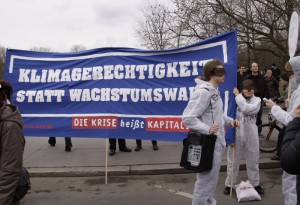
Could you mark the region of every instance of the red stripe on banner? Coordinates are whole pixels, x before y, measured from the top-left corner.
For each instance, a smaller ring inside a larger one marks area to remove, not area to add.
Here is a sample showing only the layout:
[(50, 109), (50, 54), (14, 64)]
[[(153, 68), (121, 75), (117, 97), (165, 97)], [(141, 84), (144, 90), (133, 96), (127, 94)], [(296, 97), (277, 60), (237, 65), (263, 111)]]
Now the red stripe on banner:
[(118, 117), (112, 116), (95, 116), (91, 117), (72, 117), (72, 128), (75, 129), (117, 129), (118, 127)]
[(168, 132), (187, 132), (190, 130), (184, 126), (182, 122), (182, 118), (179, 117), (175, 118), (166, 118), (148, 117), (150, 118), (146, 118), (146, 130), (149, 131)]

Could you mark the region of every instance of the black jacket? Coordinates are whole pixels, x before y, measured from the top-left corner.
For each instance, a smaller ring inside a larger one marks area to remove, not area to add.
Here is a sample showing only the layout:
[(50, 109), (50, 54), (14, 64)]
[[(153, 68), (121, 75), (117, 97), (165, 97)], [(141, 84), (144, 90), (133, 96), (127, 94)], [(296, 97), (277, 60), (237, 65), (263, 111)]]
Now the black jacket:
[(244, 73), (241, 75), (238, 71), (237, 76), (237, 87), (240, 93), (241, 91), (242, 93), (242, 83), (246, 76), (246, 73)]
[(256, 76), (254, 76), (251, 74), (246, 75), (245, 79), (249, 79), (253, 80), (254, 84), (255, 84), (256, 88), (254, 95), (261, 98), (261, 100), (264, 96), (265, 98), (265, 85), (264, 78), (260, 73)]
[(287, 173), (291, 174), (296, 175), (300, 174), (300, 122), (300, 118), (294, 118), (288, 125), (286, 129), (282, 144), (281, 151), (281, 163), (283, 168)]
[(295, 118), (288, 124), (283, 140), (281, 150), (281, 163), (282, 167), (286, 172), (290, 174), (297, 175), (297, 204), (299, 205), (300, 203), (300, 156), (300, 118)]
[(8, 205), (12, 204), (13, 199), (16, 188), (18, 183), (20, 174), (22, 169), (23, 157), (23, 153), (25, 142), (22, 131), (23, 124), (22, 119), (17, 107), (12, 105), (4, 105), (0, 110), (0, 205)]

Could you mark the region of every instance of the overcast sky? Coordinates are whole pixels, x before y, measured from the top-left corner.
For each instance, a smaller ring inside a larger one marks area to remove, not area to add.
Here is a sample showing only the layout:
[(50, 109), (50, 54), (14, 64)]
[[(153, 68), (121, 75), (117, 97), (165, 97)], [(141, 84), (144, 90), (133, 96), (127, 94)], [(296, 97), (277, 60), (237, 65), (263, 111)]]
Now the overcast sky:
[(84, 46), (88, 49), (103, 47), (139, 47), (139, 43), (134, 33), (134, 27), (136, 23), (136, 18), (141, 15), (141, 9), (148, 4), (148, 0), (0, 0), (1, 11), (0, 12), (1, 25), (0, 36), (0, 45), (6, 47), (16, 49), (28, 50), (33, 47), (46, 47), (56, 52), (68, 52), (74, 44), (79, 44)]

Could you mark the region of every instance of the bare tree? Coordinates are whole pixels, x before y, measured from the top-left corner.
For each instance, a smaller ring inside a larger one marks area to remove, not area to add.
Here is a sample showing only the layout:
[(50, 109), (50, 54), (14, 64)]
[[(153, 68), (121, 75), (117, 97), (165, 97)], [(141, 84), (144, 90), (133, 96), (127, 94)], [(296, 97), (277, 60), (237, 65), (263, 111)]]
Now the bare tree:
[(34, 46), (36, 47), (33, 47), (29, 50), (33, 51), (44, 52), (52, 52), (50, 48), (44, 47), (40, 47)]
[[(293, 11), (300, 9), (298, 0), (202, 0), (172, 0), (173, 4), (169, 9), (164, 8), (165, 13), (170, 18), (156, 18), (160, 23), (149, 21), (149, 16), (144, 14), (145, 20), (139, 23), (152, 27), (155, 25), (166, 25), (165, 34), (168, 33), (167, 37), (163, 35), (161, 40), (166, 45), (164, 49), (171, 47), (184, 45), (196, 42), (205, 38), (235, 29), (238, 31), (239, 53), (243, 53), (239, 57), (241, 63), (250, 65), (250, 61), (256, 60), (260, 62), (266, 66), (271, 65), (271, 61), (277, 58), (277, 63), (283, 64), (289, 59), (287, 43), (289, 20)], [(144, 44), (150, 45), (158, 39), (145, 38), (145, 32), (139, 32)], [(158, 10), (154, 6), (148, 8), (150, 13)], [(147, 31), (150, 33), (154, 31)], [(176, 43), (173, 41), (180, 41)]]
[(85, 46), (78, 44), (76, 44), (71, 47), (71, 52), (77, 52), (81, 51), (86, 50)]
[(169, 10), (165, 5), (156, 3), (156, 4), (147, 6), (142, 12), (143, 14), (143, 18), (137, 20), (137, 25), (136, 32), (142, 42), (141, 45), (149, 49), (160, 50), (177, 47), (181, 46), (181, 42), (180, 38), (181, 36), (177, 34), (180, 33), (182, 29), (178, 25), (178, 23), (174, 21), (172, 14)]

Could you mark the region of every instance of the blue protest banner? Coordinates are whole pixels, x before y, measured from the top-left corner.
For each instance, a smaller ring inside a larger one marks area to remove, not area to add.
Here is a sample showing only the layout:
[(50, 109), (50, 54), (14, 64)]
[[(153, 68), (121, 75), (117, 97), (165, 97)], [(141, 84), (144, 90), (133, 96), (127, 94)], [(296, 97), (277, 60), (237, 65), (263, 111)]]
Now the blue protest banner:
[(24, 121), (24, 135), (29, 136), (48, 136), (75, 137), (145, 139), (172, 141), (181, 141), (185, 136), (188, 129), (181, 123), (181, 115), (187, 103), (195, 85), (194, 78), (202, 74), (203, 65), (210, 59), (219, 59), (223, 61), (227, 73), (225, 83), (219, 88), (224, 102), (224, 112), (231, 116), (235, 116), (235, 104), (232, 92), (233, 88), (236, 84), (237, 50), (237, 39), (236, 30), (206, 39), (198, 43), (181, 48), (161, 51), (142, 50), (130, 48), (103, 48), (73, 53), (48, 53), (8, 49), (6, 54), (5, 73), (5, 79), (12, 83), (14, 90), (13, 103), (19, 107)]

